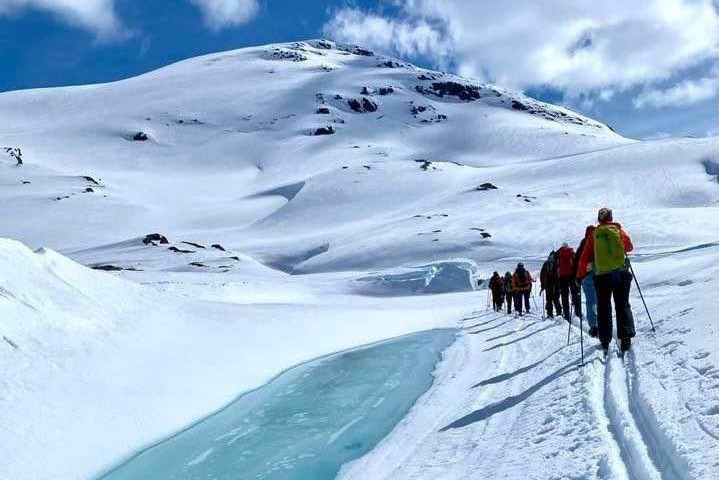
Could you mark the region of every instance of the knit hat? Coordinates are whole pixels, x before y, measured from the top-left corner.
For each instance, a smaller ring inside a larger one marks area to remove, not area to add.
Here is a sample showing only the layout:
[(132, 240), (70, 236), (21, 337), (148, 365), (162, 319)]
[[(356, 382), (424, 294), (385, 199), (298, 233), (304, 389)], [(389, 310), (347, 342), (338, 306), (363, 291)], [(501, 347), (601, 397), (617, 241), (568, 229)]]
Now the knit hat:
[(606, 208), (601, 208), (598, 213), (598, 222), (601, 223), (613, 222), (613, 217), (612, 210), (608, 208), (604, 207)]

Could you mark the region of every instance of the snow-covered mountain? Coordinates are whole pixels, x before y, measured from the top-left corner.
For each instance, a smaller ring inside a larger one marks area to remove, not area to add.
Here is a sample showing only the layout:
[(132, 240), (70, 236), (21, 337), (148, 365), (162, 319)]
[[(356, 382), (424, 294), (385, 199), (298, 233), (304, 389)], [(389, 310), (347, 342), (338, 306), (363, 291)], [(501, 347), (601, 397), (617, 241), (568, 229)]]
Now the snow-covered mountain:
[[(623, 397), (614, 398), (607, 386), (622, 381), (591, 364), (583, 371), (554, 372), (577, 357), (577, 348), (561, 349), (560, 329), (511, 319), (498, 330), (461, 336), (438, 371), (438, 383), (378, 449), (344, 472), (347, 478), (471, 478), (503, 453), (477, 437), (505, 439), (504, 449), (525, 444), (512, 467), (491, 466), (492, 478), (594, 478), (695, 478), (719, 477), (719, 466), (707, 451), (719, 438), (719, 380), (716, 321), (707, 296), (717, 288), (719, 140), (712, 138), (638, 142), (624, 138), (600, 122), (499, 87), (421, 68), (356, 47), (319, 40), (244, 49), (187, 60), (138, 77), (109, 84), (0, 93), (0, 235), (43, 250), (37, 254), (15, 241), (0, 241), (0, 350), (3, 423), (0, 448), (13, 458), (0, 464), (0, 477), (17, 479), (88, 478), (141, 447), (183, 427), (293, 364), (338, 350), (418, 330), (456, 325), (485, 303), (476, 293), (404, 297), (408, 292), (471, 291), (474, 277), (509, 269), (520, 259), (536, 270), (548, 252), (563, 242), (577, 243), (599, 207), (609, 205), (634, 238), (636, 268), (659, 329), (650, 336), (638, 301), (633, 303), (641, 329)], [(441, 422), (499, 402), (503, 422), (487, 416), (469, 428), (438, 432)], [(467, 388), (490, 378), (508, 382), (500, 388), (474, 390)], [(542, 433), (545, 423), (562, 423), (556, 433)], [(414, 456), (406, 456), (407, 438), (415, 439)], [(492, 339), (507, 345), (490, 350), (481, 348)], [(121, 273), (92, 272), (76, 263)], [(539, 461), (545, 466), (533, 476), (526, 474)], [(573, 446), (572, 456), (550, 455)], [(624, 423), (628, 434), (611, 433)], [(656, 459), (668, 457), (669, 470)]]

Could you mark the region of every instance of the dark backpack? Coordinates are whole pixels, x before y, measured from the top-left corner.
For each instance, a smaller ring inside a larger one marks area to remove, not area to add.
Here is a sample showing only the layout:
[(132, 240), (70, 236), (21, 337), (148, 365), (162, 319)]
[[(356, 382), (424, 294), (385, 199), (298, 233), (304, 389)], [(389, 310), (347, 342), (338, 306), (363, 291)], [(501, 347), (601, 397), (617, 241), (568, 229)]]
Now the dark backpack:
[(511, 274), (509, 274), (504, 277), (504, 282), (505, 292), (507, 293), (511, 293), (512, 291), (512, 279)]
[(570, 247), (563, 247), (558, 251), (557, 270), (559, 277), (571, 277), (574, 273), (574, 250)]
[(530, 284), (526, 269), (517, 269), (516, 274), (517, 274), (518, 286), (519, 290), (526, 290), (529, 286)]

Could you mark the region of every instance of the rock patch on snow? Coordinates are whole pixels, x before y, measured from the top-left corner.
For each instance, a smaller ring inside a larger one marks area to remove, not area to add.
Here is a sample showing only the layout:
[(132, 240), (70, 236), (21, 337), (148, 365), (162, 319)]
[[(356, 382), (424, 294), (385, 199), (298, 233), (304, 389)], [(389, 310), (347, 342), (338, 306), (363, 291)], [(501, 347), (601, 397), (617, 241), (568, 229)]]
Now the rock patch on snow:
[(429, 88), (418, 84), (415, 88), (417, 92), (427, 96), (432, 95), (440, 98), (449, 97), (453, 97), (463, 101), (474, 101), (480, 99), (480, 88), (479, 86), (450, 81), (444, 82), (433, 82)]
[(154, 233), (146, 235), (142, 240), (142, 243), (146, 245), (151, 245), (155, 246), (161, 244), (169, 244), (167, 237), (159, 233)]

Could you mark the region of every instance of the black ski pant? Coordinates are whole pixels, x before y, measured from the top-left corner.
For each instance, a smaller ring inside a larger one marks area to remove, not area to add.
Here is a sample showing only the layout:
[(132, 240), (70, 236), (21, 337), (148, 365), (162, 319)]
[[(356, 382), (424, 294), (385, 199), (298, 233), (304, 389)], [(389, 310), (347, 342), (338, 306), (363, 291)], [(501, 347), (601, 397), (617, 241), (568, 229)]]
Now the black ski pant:
[(561, 312), (561, 307), (559, 297), (559, 289), (557, 284), (553, 283), (546, 286), (545, 291), (545, 306), (548, 317), (553, 317), (555, 310), (559, 315)]
[(507, 293), (506, 291), (506, 295), (507, 303), (506, 301), (507, 307), (507, 314), (511, 314), (512, 312), (512, 307), (514, 295), (513, 292), (509, 291)]
[(572, 301), (574, 309), (574, 313), (578, 318), (583, 318), (582, 309), (582, 295), (581, 284), (576, 282), (574, 278), (572, 278), (571, 285), (571, 291)]
[(503, 297), (503, 292), (500, 290), (493, 290), (492, 292), (493, 306), (495, 311), (500, 311), (502, 310), (504, 298)]
[(636, 333), (633, 316), (629, 300), (629, 295), (633, 278), (630, 272), (621, 270), (607, 274), (595, 275), (594, 282), (597, 298), (597, 317), (598, 335), (603, 348), (607, 348), (612, 338), (613, 331), (611, 302), (613, 297), (617, 324), (617, 335), (618, 339), (634, 337)]
[(561, 300), (562, 314), (566, 320), (571, 320), (570, 294), (573, 300), (572, 290), (574, 281), (572, 277), (561, 277), (559, 281)]
[(525, 291), (515, 292), (514, 296), (515, 308), (516, 311), (521, 314), (523, 313), (523, 307), (528, 313), (530, 310), (530, 290)]

